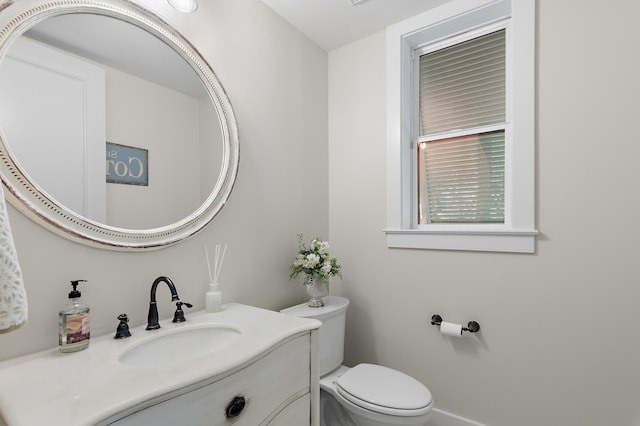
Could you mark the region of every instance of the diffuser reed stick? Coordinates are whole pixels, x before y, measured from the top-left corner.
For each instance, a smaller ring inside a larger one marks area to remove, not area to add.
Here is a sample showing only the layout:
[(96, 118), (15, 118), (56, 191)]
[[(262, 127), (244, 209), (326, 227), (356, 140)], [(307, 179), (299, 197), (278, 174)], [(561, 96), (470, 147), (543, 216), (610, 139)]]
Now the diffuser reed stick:
[(206, 243), (204, 247), (210, 281), (212, 283), (218, 283), (219, 275), (221, 271), (223, 262), (227, 247), (227, 245), (217, 244), (215, 247), (214, 268), (212, 273), (210, 259)]
[(214, 283), (213, 278), (211, 270), (211, 266), (208, 253), (207, 245), (205, 243), (204, 247), (206, 260), (208, 271), (210, 282), (210, 283)]
[(221, 244), (217, 244), (216, 246), (215, 261), (214, 278), (214, 282), (218, 283), (218, 279), (222, 266), (227, 247), (226, 243), (223, 250)]

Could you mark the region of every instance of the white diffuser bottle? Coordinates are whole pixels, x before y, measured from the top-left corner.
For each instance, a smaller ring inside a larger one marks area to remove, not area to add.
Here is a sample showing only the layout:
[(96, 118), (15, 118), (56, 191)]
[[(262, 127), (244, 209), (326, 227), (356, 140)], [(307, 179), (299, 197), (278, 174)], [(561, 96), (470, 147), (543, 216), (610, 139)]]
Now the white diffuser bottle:
[(205, 295), (205, 310), (210, 313), (219, 312), (222, 310), (222, 295), (219, 289), (219, 283), (209, 283), (209, 289)]
[(206, 244), (204, 248), (209, 275), (209, 288), (205, 295), (205, 311), (211, 313), (220, 312), (222, 309), (222, 296), (219, 288), (218, 279), (226, 251), (227, 246), (222, 247), (222, 245), (218, 244), (215, 249), (214, 268), (213, 275)]

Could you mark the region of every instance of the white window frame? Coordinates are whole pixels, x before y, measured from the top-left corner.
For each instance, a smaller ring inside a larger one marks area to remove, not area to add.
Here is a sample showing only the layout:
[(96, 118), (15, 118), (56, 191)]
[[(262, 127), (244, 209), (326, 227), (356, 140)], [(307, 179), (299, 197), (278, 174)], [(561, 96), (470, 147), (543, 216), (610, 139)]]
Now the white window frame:
[[(402, 248), (459, 250), (534, 253), (537, 232), (535, 228), (535, 0), (456, 0), (387, 28), (387, 226), (385, 230), (388, 247)], [(413, 118), (412, 73), (414, 50), (427, 44), (448, 38), (507, 19), (511, 36), (507, 41), (507, 63), (509, 123), (505, 152), (505, 224), (440, 224), (416, 225), (415, 202), (416, 169)]]

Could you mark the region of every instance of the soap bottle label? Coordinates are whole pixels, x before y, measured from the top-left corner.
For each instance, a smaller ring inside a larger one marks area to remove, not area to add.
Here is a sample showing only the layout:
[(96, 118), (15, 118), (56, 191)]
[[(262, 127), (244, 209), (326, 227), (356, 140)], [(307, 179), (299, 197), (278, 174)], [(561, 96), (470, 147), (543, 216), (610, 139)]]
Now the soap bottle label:
[(60, 318), (61, 322), (60, 327), (61, 332), (59, 345), (73, 345), (90, 339), (90, 315), (88, 311), (84, 313), (62, 315)]
[(68, 315), (66, 319), (66, 326), (67, 344), (81, 342), (90, 338), (90, 320), (89, 313), (80, 313), (76, 314)]

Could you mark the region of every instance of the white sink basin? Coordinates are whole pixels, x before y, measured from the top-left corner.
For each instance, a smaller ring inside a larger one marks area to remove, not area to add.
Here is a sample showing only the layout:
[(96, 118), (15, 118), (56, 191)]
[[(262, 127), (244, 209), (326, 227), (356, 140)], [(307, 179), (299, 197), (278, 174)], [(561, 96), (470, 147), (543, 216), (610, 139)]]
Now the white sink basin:
[(165, 331), (154, 331), (159, 334), (143, 341), (129, 348), (119, 357), (119, 361), (124, 364), (133, 366), (154, 367), (175, 363), (181, 363), (212, 352), (233, 342), (241, 337), (240, 331), (227, 325), (220, 325), (206, 324)]

